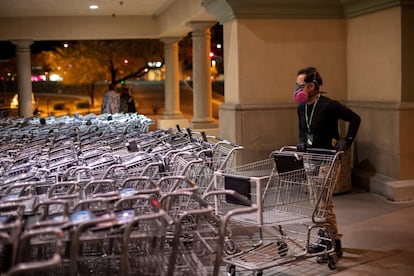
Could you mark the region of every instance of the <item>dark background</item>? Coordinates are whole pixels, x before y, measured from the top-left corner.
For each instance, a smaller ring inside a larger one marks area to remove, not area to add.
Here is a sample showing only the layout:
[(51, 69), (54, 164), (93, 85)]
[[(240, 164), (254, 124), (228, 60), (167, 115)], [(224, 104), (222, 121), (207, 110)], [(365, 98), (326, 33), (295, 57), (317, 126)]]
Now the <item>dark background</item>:
[[(55, 49), (57, 47), (61, 47), (62, 45), (62, 41), (35, 41), (31, 46), (31, 53), (35, 53), (33, 54), (39, 53), (43, 51), (47, 51)], [(0, 41), (0, 59), (7, 59), (11, 57), (15, 56), (15, 46), (9, 41)]]

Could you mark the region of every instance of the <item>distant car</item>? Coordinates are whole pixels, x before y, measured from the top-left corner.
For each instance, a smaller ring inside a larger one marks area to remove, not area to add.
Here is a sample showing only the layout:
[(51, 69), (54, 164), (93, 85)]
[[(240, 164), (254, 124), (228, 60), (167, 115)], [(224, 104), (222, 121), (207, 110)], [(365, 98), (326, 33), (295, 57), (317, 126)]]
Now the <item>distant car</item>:
[[(13, 109), (17, 109), (19, 105), (18, 96), (18, 94), (15, 94), (12, 99), (10, 103), (10, 108)], [(32, 95), (32, 104), (35, 108), (36, 107), (37, 101), (36, 102), (33, 92)]]

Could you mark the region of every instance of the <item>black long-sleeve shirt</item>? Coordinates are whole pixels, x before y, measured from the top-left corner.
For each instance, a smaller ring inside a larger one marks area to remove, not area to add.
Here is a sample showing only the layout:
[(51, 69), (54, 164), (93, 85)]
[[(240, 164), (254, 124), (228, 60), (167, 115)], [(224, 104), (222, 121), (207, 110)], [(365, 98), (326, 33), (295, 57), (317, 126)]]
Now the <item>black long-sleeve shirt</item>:
[[(332, 139), (338, 140), (340, 139), (338, 125), (338, 120), (349, 122), (348, 129), (346, 136), (344, 137), (350, 147), (358, 131), (361, 119), (360, 116), (342, 104), (325, 96), (321, 95), (317, 101), (315, 107), (315, 103), (307, 106), (308, 120), (310, 127), (310, 133), (309, 133), (306, 121), (305, 108), (306, 103), (300, 103), (297, 109), (299, 124), (299, 137), (300, 143), (307, 143), (308, 134), (311, 134), (313, 138), (312, 147), (319, 148), (333, 149)], [(314, 106), (313, 117), (311, 119), (311, 114)]]

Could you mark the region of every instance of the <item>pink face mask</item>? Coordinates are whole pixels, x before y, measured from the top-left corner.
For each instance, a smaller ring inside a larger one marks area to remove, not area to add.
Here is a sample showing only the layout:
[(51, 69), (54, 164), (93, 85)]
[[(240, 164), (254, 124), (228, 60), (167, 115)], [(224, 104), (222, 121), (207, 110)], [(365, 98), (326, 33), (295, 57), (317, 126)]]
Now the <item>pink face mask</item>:
[(294, 96), (295, 101), (299, 103), (304, 103), (308, 101), (308, 94), (307, 92), (303, 90), (298, 90), (300, 91), (295, 91)]
[(305, 84), (297, 83), (296, 84), (294, 95), (294, 98), (296, 102), (301, 103), (307, 102), (308, 98), (308, 93), (302, 89), (305, 87)]

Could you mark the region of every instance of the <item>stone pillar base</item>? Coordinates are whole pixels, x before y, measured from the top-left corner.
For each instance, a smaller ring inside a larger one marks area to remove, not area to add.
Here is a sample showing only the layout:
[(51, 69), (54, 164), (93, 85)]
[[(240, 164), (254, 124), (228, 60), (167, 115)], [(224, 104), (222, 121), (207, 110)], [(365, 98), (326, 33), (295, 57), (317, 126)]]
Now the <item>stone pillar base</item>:
[(209, 128), (203, 129), (205, 128), (199, 129), (195, 129), (191, 128), (192, 132), (196, 132), (200, 133), (204, 132), (207, 136), (212, 136), (217, 138), (221, 138), (220, 135), (220, 129), (218, 128)]
[(189, 126), (189, 121), (186, 119), (182, 117), (180, 118), (170, 118), (166, 119), (162, 118), (157, 120), (157, 127), (160, 129), (164, 129), (166, 130), (170, 128), (176, 129), (176, 127), (178, 124), (180, 128), (188, 128)]
[(354, 167), (352, 175), (354, 182), (360, 187), (368, 191), (368, 192), (377, 194), (384, 197), (389, 200), (398, 202), (403, 201), (410, 201), (414, 199), (414, 179), (400, 180), (393, 179), (376, 173), (362, 170)]
[(200, 122), (196, 122), (192, 121), (190, 124), (190, 127), (193, 129), (205, 129), (218, 128), (218, 122), (214, 121)]

